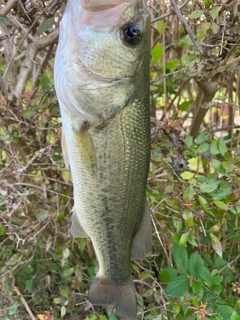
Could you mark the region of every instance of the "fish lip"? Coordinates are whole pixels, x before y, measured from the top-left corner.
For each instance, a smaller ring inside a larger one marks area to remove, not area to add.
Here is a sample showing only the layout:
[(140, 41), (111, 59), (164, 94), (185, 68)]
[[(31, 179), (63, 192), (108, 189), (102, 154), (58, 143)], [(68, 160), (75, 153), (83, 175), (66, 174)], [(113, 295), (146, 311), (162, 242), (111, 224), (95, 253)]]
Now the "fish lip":
[(90, 90), (103, 89), (107, 87), (110, 87), (122, 84), (125, 82), (129, 82), (131, 78), (131, 77), (118, 78), (114, 79), (101, 77), (98, 81), (90, 81), (84, 84), (76, 85), (76, 87), (80, 90)]

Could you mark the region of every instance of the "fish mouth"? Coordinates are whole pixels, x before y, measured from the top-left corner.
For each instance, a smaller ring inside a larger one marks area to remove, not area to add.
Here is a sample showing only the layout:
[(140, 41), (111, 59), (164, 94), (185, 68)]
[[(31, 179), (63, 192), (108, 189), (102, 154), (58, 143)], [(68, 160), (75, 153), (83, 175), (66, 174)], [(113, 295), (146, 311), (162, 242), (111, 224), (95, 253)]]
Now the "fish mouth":
[(81, 84), (77, 86), (79, 89), (90, 90), (105, 88), (120, 85), (130, 81), (131, 77), (113, 78), (109, 78), (101, 77), (93, 73), (91, 74), (95, 77), (94, 82), (92, 78), (89, 82), (88, 82)]

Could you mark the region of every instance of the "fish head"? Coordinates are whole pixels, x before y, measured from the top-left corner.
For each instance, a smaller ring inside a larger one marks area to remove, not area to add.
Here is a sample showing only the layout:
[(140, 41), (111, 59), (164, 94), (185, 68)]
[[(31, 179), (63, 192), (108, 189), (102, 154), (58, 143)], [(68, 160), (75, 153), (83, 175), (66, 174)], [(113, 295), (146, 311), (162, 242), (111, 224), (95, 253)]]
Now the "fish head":
[[(144, 84), (144, 78), (148, 77), (148, 70), (150, 51), (150, 19), (144, 0), (68, 0), (67, 7), (61, 23), (59, 44), (57, 56), (61, 56), (54, 65), (59, 64), (58, 69), (61, 69), (55, 82), (65, 82), (65, 101), (68, 100), (68, 107), (76, 114), (80, 114), (91, 123), (97, 117), (99, 121), (107, 119), (126, 106), (126, 104), (133, 95), (134, 91), (141, 91)], [(58, 97), (64, 94), (64, 89), (56, 88), (59, 92)]]

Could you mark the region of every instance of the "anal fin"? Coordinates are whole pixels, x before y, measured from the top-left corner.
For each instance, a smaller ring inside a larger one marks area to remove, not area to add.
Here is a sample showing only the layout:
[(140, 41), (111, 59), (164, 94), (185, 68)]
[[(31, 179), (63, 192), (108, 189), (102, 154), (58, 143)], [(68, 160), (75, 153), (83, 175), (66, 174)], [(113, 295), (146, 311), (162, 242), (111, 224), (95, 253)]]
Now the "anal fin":
[(84, 238), (88, 237), (87, 233), (85, 231), (80, 223), (80, 222), (76, 213), (76, 211), (74, 207), (72, 210), (71, 227), (71, 232), (73, 237), (76, 238)]
[(142, 216), (142, 220), (140, 223), (139, 228), (136, 234), (133, 239), (132, 250), (132, 255), (134, 259), (142, 259), (146, 253), (147, 253), (151, 250), (152, 246), (152, 228), (150, 214), (148, 204), (146, 199), (145, 202), (144, 211)]

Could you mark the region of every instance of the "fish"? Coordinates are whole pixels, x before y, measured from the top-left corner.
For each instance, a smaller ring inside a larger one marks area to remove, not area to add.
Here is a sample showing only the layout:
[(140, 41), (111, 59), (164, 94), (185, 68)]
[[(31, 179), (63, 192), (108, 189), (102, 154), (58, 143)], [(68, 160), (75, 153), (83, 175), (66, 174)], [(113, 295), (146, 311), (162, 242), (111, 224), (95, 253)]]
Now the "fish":
[(152, 248), (152, 231), (150, 214), (146, 196), (146, 188), (150, 156), (150, 115), (149, 92), (150, 32), (150, 17), (144, 0), (68, 0), (60, 25), (60, 32), (54, 67), (54, 83), (61, 114), (63, 131), (62, 147), (65, 163), (70, 166), (74, 191), (74, 207), (71, 224), (72, 237), (87, 237), (91, 239), (99, 265), (99, 269), (89, 288), (88, 299), (94, 305), (113, 305), (117, 315), (122, 319), (135, 320), (137, 316), (137, 307), (134, 284), (132, 278), (131, 258), (142, 259)]

